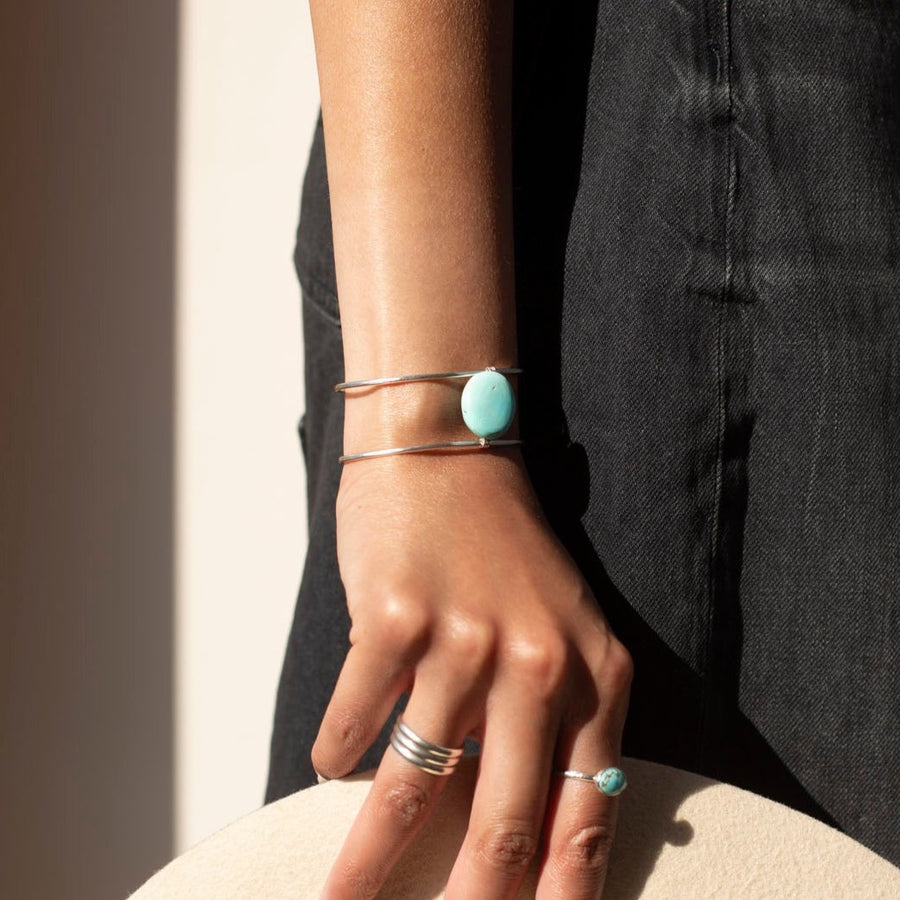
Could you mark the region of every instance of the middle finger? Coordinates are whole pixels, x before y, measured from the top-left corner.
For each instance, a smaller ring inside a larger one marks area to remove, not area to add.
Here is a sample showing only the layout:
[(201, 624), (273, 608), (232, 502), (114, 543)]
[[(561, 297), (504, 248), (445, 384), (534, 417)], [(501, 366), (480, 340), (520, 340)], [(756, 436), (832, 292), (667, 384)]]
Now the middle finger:
[(502, 898), (514, 896), (538, 847), (547, 797), (553, 752), (559, 723), (558, 704), (521, 684), (507, 683), (497, 688), (488, 705), (478, 777), (467, 834), (447, 885), (446, 896), (462, 898)]

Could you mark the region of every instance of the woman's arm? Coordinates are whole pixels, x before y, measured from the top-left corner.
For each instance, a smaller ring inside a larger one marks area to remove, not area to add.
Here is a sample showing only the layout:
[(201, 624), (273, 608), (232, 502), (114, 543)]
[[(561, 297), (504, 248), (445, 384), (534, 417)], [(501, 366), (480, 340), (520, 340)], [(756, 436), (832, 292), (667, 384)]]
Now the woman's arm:
[[(631, 660), (608, 628), (579, 572), (546, 524), (517, 450), (395, 456), (349, 463), (343, 470), (337, 508), (338, 557), (352, 622), (351, 646), (312, 753), (316, 770), (332, 778), (348, 773), (376, 737), (402, 691), (411, 692), (404, 719), (424, 738), (454, 747), (472, 734), (483, 746), (469, 830), (447, 888), (448, 897), (512, 897), (543, 837), (545, 845), (539, 893), (543, 897), (593, 897), (602, 883), (617, 804), (588, 785), (555, 777), (553, 767), (596, 771), (617, 761), (627, 702)], [(320, 80), (347, 379), (511, 365), (516, 361), (512, 239), (510, 147), (512, 0), (311, 0)], [(374, 897), (397, 858), (432, 810), (444, 780), (423, 772), (389, 749), (329, 878), (327, 897)], [(346, 397), (344, 453), (471, 436), (459, 418), (459, 382), (428, 382), (354, 392)]]
[[(413, 372), (443, 371), (514, 363), (516, 349), (512, 256), (510, 122), (512, 3), (483, 0), (312, 0), (312, 10), (321, 92), (347, 380)], [(444, 384), (419, 384), (354, 395), (346, 405), (345, 452), (383, 445), (385, 438), (433, 437), (450, 423), (435, 414), (452, 412), (459, 390)]]

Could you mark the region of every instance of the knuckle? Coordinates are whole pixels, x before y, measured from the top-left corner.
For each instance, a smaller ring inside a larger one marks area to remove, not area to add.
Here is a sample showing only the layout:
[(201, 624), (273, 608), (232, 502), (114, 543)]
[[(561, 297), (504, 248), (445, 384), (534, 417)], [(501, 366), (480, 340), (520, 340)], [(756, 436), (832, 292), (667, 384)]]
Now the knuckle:
[(537, 851), (538, 840), (533, 828), (526, 827), (521, 823), (511, 823), (493, 827), (482, 833), (476, 844), (476, 856), (492, 870), (515, 876), (524, 873)]
[(412, 652), (426, 640), (431, 630), (431, 617), (426, 605), (417, 594), (407, 590), (393, 590), (385, 592), (374, 605), (374, 609), (367, 617), (366, 630), (371, 638), (379, 644), (393, 648), (401, 652)]
[(362, 716), (351, 710), (335, 711), (332, 715), (331, 727), (335, 738), (341, 748), (349, 754), (362, 754), (368, 746), (368, 730)]
[(427, 816), (430, 804), (430, 798), (428, 794), (420, 785), (406, 781), (401, 781), (387, 788), (384, 795), (385, 805), (388, 814), (395, 823), (405, 829), (414, 828)]
[(607, 868), (614, 837), (614, 829), (607, 821), (580, 828), (568, 837), (558, 850), (556, 855), (559, 863), (566, 869), (588, 872), (602, 872)]
[(360, 868), (356, 864), (348, 862), (339, 863), (336, 873), (338, 883), (347, 887), (354, 898), (370, 898), (376, 896), (381, 886), (382, 880), (378, 874), (372, 871)]
[(486, 623), (470, 621), (454, 622), (445, 634), (445, 645), (454, 658), (464, 665), (469, 670), (480, 671), (487, 667), (495, 651), (496, 639), (494, 628)]
[(327, 778), (341, 777), (350, 769), (367, 748), (370, 742), (370, 737), (365, 718), (350, 710), (331, 710), (323, 722), (318, 738), (311, 751), (311, 761), (315, 771)]
[(564, 684), (568, 667), (568, 650), (564, 640), (547, 636), (537, 639), (531, 639), (518, 642), (510, 649), (511, 661), (517, 676), (536, 697), (543, 699), (548, 699), (557, 694)]
[(606, 678), (612, 691), (618, 695), (627, 695), (630, 690), (634, 675), (634, 665), (631, 655), (621, 642), (614, 640), (610, 643), (606, 664)]

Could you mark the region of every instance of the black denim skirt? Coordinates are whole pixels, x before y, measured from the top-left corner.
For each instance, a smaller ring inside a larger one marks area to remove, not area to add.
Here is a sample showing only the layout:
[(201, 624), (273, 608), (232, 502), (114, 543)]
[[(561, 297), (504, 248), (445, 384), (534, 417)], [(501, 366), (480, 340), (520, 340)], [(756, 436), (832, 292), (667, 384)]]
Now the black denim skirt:
[[(898, 863), (897, 797), (900, 792), (900, 41), (900, 4), (891, 0), (605, 0), (586, 3), (516, 3), (514, 180), (520, 363), (520, 418), (529, 470), (554, 527), (585, 574), (609, 620), (634, 657), (636, 672), (624, 753), (694, 770), (766, 795), (831, 823)], [(308, 476), (310, 544), (277, 700), (267, 800), (315, 782), (308, 754), (347, 648), (348, 622), (335, 554), (335, 510), (344, 399), (331, 389), (344, 376), (323, 139), (319, 121), (303, 187), (295, 260), (302, 290), (307, 404), (300, 430)], [(374, 767), (385, 745), (385, 733), (362, 763)]]

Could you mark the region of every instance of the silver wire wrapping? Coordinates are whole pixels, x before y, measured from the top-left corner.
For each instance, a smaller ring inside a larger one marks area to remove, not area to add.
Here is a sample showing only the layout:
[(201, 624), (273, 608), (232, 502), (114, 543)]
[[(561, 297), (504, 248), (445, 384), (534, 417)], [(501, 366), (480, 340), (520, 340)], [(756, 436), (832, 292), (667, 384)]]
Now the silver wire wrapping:
[(463, 371), (417, 374), (412, 374), (342, 382), (334, 385), (334, 391), (339, 392), (354, 388), (369, 387), (374, 387), (386, 385), (423, 381), (467, 378), (485, 371), (495, 371), (501, 374), (521, 374), (523, 369), (515, 367), (501, 367), (489, 366), (480, 369)]
[(342, 464), (348, 462), (359, 459), (443, 449), (479, 448), (486, 449), (491, 447), (521, 445), (523, 440), (517, 439), (477, 439), (471, 440), (438, 442), (394, 448), (388, 448), (343, 455), (338, 458), (338, 462)]

